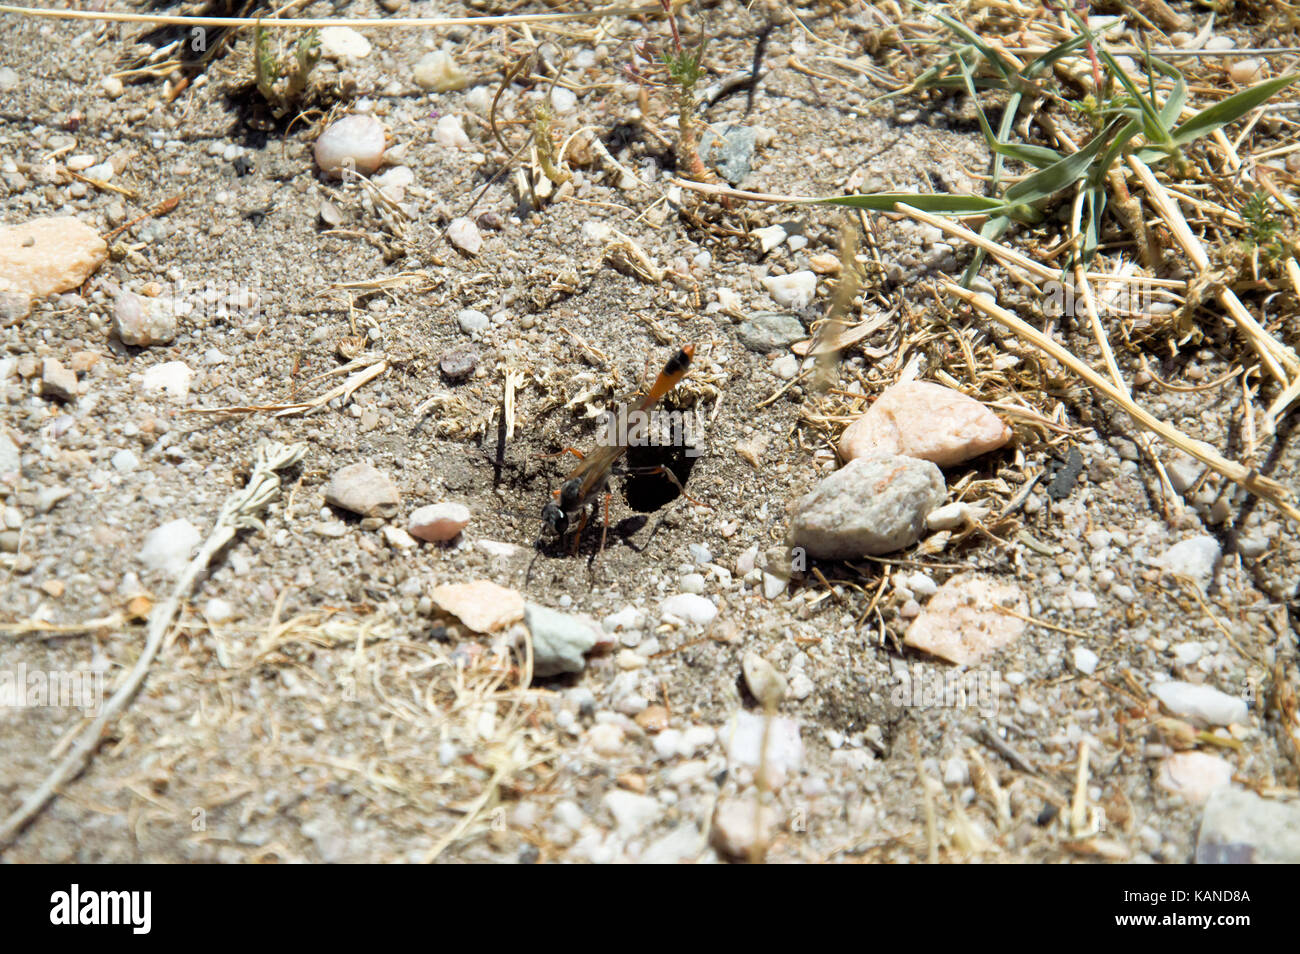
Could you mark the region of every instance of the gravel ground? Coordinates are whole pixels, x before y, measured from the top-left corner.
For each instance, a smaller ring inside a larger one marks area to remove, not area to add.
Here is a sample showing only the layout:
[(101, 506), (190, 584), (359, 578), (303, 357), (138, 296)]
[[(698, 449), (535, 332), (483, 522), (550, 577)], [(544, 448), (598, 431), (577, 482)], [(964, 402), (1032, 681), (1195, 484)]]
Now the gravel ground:
[[(1196, 750), (1226, 762), (1233, 786), (1281, 800), (1296, 795), (1298, 746), (1268, 700), (1296, 690), (1297, 527), (1269, 505), (1234, 495), (1058, 368), (1042, 370), (1037, 391), (969, 382), (956, 337), (976, 341), (972, 317), (942, 308), (930, 288), (970, 260), (924, 228), (878, 215), (862, 260), (881, 262), (850, 319), (893, 316), (843, 357), (836, 389), (874, 396), (904, 373), (1023, 403), (1051, 426), (1012, 416), (1009, 445), (944, 471), (950, 499), (1014, 508), (995, 528), (866, 561), (819, 561), (770, 599), (754, 557), (782, 545), (793, 502), (836, 468), (835, 439), (865, 403), (815, 391), (786, 342), (765, 354), (747, 347), (744, 321), (764, 311), (791, 314), (806, 328), (826, 313), (832, 281), (803, 309), (775, 301), (763, 279), (839, 262), (842, 211), (705, 202), (671, 185), (675, 113), (664, 90), (633, 83), (634, 43), (664, 43), (663, 22), (618, 19), (508, 35), (483, 29), (367, 31), (372, 50), (353, 62), (321, 61), (303, 117), (274, 119), (253, 89), (251, 41), (243, 36), (178, 93), (154, 76), (102, 82), (174, 35), (138, 27), (6, 17), (0, 22), (0, 221), (71, 214), (104, 235), (177, 196), (177, 204), (111, 237), (112, 256), (79, 290), (46, 299), (0, 333), (1, 425), (20, 447), (21, 474), (4, 484), (3, 620), (69, 628), (0, 633), (0, 670), (102, 672), (106, 693), (142, 653), (145, 615), (175, 583), (160, 548), (184, 560), (249, 474), (259, 440), (308, 445), (260, 528), (241, 532), (190, 596), (138, 695), (108, 730), (90, 765), (3, 852), (4, 861), (708, 861), (765, 854), (768, 861), (1186, 861), (1194, 858), (1201, 804), (1160, 784), (1173, 752)], [(772, 22), (752, 107), (743, 88), (702, 113), (712, 129), (740, 123), (757, 131), (747, 189), (808, 196), (884, 189), (982, 191), (988, 155), (968, 100), (915, 94), (875, 103), (883, 89), (826, 59), (911, 65), (860, 10), (807, 9), (798, 22), (727, 2), (707, 5), (709, 88), (751, 68), (757, 33)], [(614, 479), (609, 532), (536, 548), (540, 509), (570, 464), (544, 456), (594, 442), (596, 414), (637, 389), (686, 341), (696, 360), (671, 402), (698, 414), (699, 457), (650, 452), (642, 465), (670, 458), (694, 503), (647, 475)], [(911, 618), (938, 584), (969, 570), (1019, 585), (1034, 624), (967, 674), (970, 699), (899, 698), (902, 672), (921, 685), (957, 670), (901, 644)], [(1147, 410), (1239, 460), (1246, 446), (1240, 380), (1200, 391), (1163, 389), (1141, 362), (1185, 386), (1214, 381), (1238, 367), (1241, 343), (1213, 323), (1198, 344), (1152, 339), (1119, 353), (1120, 368)], [(437, 585), (488, 579), (538, 604), (604, 621), (607, 643), (580, 672), (540, 678), (524, 693), (504, 655), (522, 627), (477, 636), (434, 604)], [(562, 61), (577, 97), (553, 96), (543, 75), (501, 94), (501, 131), (514, 151), (537, 99), (550, 99), (555, 143), (588, 127), (640, 182), (626, 189), (595, 157), (536, 211), (521, 191), (486, 117), (504, 64), (540, 44), (540, 72)], [(0, 812), (11, 812), (65, 751), (84, 716), (76, 708), (0, 706)], [(412, 171), (395, 203), (320, 173), (311, 148), (325, 121), (350, 112), (378, 117), (389, 131), (388, 164)], [(1245, 722), (1203, 731), (1159, 708), (1150, 687), (1166, 679), (1204, 684), (1251, 705)], [(121, 291), (185, 299), (174, 341), (126, 346), (111, 329)], [(363, 517), (325, 502), (332, 476), (363, 461), (389, 476), (401, 499), (396, 517)], [(468, 506), (471, 523), (450, 544), (417, 543), (399, 532), (415, 508), (448, 501)], [(440, 1), (305, 7), (296, 16), (472, 15), (493, 10)], [(1252, 463), (1294, 489), (1300, 461), (1288, 427), (1252, 447)], [(445, 49), (469, 78), (466, 89), (434, 94), (416, 85), (415, 64)], [(1168, 574), (1158, 561), (1174, 545), (1200, 536), (1214, 543), (1200, 583)], [(41, 361), (87, 365), (96, 356), (70, 401), (41, 392)], [(662, 618), (662, 602), (681, 593), (706, 596), (718, 611), (707, 622)], [(267, 410), (320, 395), (363, 366), (379, 374), (306, 414)], [(147, 391), (147, 372), (173, 361), (192, 371), (183, 399)], [(741, 675), (749, 652), (784, 679), (777, 718), (763, 719), (763, 672)], [(68, 176), (64, 163), (83, 154), (113, 165), (112, 191)], [(454, 218), (478, 219), (482, 249), (466, 255), (443, 237)], [(1103, 366), (1085, 319), (1056, 329), (1074, 353)], [(666, 275), (653, 282), (608, 249), (630, 240)], [(1243, 48), (1266, 42), (1263, 25), (1241, 17), (1219, 26)], [(999, 302), (1031, 319), (1029, 299), (988, 268)], [(758, 230), (782, 222), (794, 239), (763, 252)], [(463, 119), (467, 145), (440, 142), (439, 120)], [(1256, 146), (1294, 141), (1294, 124), (1282, 124)], [(1162, 491), (1153, 460), (1167, 466), (1176, 494)], [(1076, 451), (1080, 470), (1047, 486)]]

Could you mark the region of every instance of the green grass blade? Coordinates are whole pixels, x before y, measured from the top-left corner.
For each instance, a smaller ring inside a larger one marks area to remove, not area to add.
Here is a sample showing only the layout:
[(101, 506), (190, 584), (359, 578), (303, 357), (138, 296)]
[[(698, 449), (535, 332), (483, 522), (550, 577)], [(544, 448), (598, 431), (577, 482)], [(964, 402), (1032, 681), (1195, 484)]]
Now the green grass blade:
[[(1067, 14), (1087, 40), (1091, 41), (1098, 58), (1105, 63), (1114, 78), (1119, 81), (1141, 110), (1143, 119), (1143, 133), (1153, 144), (1168, 144), (1170, 140), (1169, 128), (1163, 121), (1154, 103), (1140, 90), (1120, 67), (1111, 54), (1097, 42), (1094, 35), (1083, 20), (1072, 11), (1067, 9)], [(1096, 94), (1101, 95), (1100, 89)]]
[[(1135, 118), (1122, 127), (1101, 158), (1095, 165), (1089, 175), (1094, 186), (1102, 181), (1116, 160), (1141, 130), (1141, 124), (1139, 119)], [(1167, 158), (1171, 154), (1165, 149), (1155, 149), (1161, 158)]]
[(838, 205), (884, 212), (893, 212), (896, 204), (903, 203), (925, 212), (944, 215), (966, 215), (995, 213), (1003, 210), (1005, 203), (997, 199), (973, 195), (890, 192), (827, 197), (814, 200), (816, 204)]
[(1085, 201), (1087, 212), (1087, 224), (1084, 231), (1084, 240), (1082, 252), (1082, 258), (1085, 263), (1091, 259), (1100, 243), (1100, 222), (1107, 203), (1107, 195), (1103, 186), (1095, 185), (1088, 189), (1085, 196)]
[(1038, 56), (1027, 65), (1021, 75), (1028, 79), (1032, 79), (1038, 75), (1046, 68), (1061, 59), (1074, 53), (1086, 44), (1088, 38), (1084, 36), (1078, 36), (1066, 41)]
[[(1040, 168), (1049, 166), (1062, 158), (1058, 152), (1049, 148), (1027, 144), (1016, 144), (1003, 141), (994, 134), (980, 105), (969, 68), (963, 59), (958, 56), (958, 64), (969, 95), (974, 103), (977, 119), (988, 146), (997, 156), (1009, 158)], [(1001, 171), (1000, 162), (997, 166), (997, 172)]]
[(1085, 177), (1090, 166), (1113, 135), (1116, 125), (1112, 125), (1097, 135), (1078, 151), (1031, 175), (1008, 189), (1003, 198), (1010, 204), (1033, 203), (1064, 190)]
[(1177, 146), (1186, 145), (1238, 119), (1265, 102), (1300, 78), (1300, 74), (1290, 74), (1264, 81), (1237, 93), (1195, 114), (1182, 124), (1173, 129), (1171, 136), (1171, 144)]

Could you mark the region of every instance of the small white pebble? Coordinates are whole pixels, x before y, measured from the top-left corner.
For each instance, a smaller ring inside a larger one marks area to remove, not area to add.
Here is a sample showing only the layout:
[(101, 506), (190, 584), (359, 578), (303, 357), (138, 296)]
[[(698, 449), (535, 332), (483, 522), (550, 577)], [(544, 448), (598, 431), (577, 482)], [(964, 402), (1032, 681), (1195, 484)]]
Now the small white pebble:
[(1090, 675), (1094, 673), (1099, 662), (1099, 658), (1096, 653), (1085, 647), (1076, 647), (1073, 651), (1072, 655), (1075, 668), (1086, 675)]

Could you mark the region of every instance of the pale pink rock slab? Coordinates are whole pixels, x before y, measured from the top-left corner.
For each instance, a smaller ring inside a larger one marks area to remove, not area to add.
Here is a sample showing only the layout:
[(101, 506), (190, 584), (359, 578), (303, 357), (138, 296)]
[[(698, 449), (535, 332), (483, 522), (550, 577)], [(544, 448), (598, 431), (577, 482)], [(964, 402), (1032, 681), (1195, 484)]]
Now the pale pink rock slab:
[(519, 592), (485, 580), (441, 585), (432, 590), (431, 598), (436, 605), (445, 612), (458, 618), (471, 630), (481, 633), (492, 633), (523, 619), (525, 609), (524, 598)]
[(990, 653), (1011, 644), (1023, 634), (1026, 624), (1022, 618), (998, 611), (998, 606), (1026, 616), (1028, 608), (1026, 597), (1017, 585), (970, 574), (960, 574), (941, 586), (909, 627), (904, 641), (906, 645), (962, 666), (971, 666)]
[(878, 455), (903, 455), (930, 461), (941, 467), (956, 465), (1004, 445), (1011, 437), (1011, 429), (983, 404), (955, 390), (929, 382), (912, 381), (887, 388), (869, 409), (843, 432), (839, 446), (841, 457), (846, 460)]
[(0, 291), (26, 295), (36, 299), (77, 288), (99, 268), (107, 258), (108, 246), (96, 231), (71, 216), (36, 218), (20, 224), (0, 228)]
[(1166, 758), (1161, 764), (1157, 779), (1158, 785), (1167, 791), (1181, 796), (1193, 804), (1203, 804), (1214, 792), (1229, 787), (1234, 771), (1231, 764), (1217, 756), (1195, 751), (1177, 753)]
[(417, 508), (410, 516), (407, 529), (412, 537), (429, 542), (444, 542), (452, 540), (469, 524), (471, 517), (469, 509), (461, 503), (445, 502)]

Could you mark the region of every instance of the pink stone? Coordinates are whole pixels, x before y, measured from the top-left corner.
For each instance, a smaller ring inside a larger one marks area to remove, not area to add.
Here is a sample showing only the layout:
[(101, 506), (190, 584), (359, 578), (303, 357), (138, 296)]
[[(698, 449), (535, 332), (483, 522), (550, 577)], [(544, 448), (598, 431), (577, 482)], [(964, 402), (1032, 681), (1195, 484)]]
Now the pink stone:
[(439, 503), (418, 508), (409, 516), (408, 531), (415, 538), (430, 542), (444, 542), (453, 539), (467, 526), (471, 518), (469, 509), (460, 503)]
[(887, 388), (870, 408), (844, 431), (839, 444), (840, 454), (846, 461), (861, 457), (884, 455), (903, 455), (930, 461), (943, 467), (956, 465), (1002, 446), (1010, 439), (1011, 431), (1003, 421), (981, 403), (957, 391), (934, 383), (914, 381)]
[(79, 287), (107, 259), (108, 247), (97, 232), (72, 216), (38, 218), (18, 225), (0, 227), (0, 291), (24, 294), (37, 299)]
[(1161, 764), (1157, 780), (1159, 785), (1167, 791), (1180, 795), (1193, 804), (1203, 804), (1215, 791), (1228, 787), (1232, 781), (1233, 769), (1231, 764), (1219, 757), (1202, 752), (1182, 752), (1167, 757)]
[(904, 644), (962, 666), (974, 665), (987, 654), (1010, 644), (1020, 637), (1026, 625), (1022, 618), (1000, 611), (995, 607), (1003, 607), (1023, 615), (1027, 614), (1027, 601), (1022, 591), (1015, 584), (962, 573), (940, 587), (908, 629)]
[(524, 598), (519, 592), (501, 586), (490, 581), (480, 580), (466, 583), (447, 584), (436, 587), (431, 594), (432, 601), (445, 612), (458, 618), (471, 630), (481, 633), (494, 632), (522, 619), (524, 615)]

